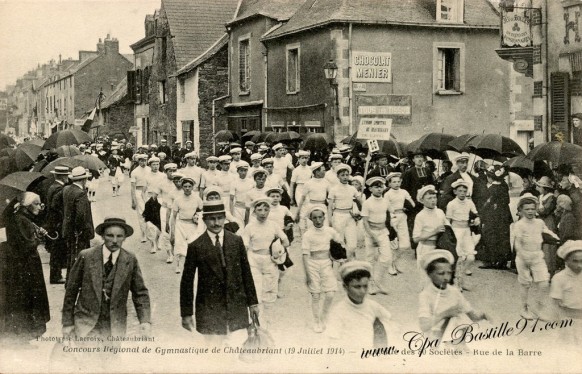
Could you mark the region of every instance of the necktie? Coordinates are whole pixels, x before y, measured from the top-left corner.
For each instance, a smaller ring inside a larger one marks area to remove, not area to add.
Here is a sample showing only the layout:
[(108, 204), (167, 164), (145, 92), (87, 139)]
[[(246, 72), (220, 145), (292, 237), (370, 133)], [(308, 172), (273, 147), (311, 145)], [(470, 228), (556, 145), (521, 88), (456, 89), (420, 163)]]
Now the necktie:
[(425, 177), (425, 175), (424, 168), (422, 167), (418, 168), (417, 167), (418, 176), (421, 177)]
[(108, 276), (113, 268), (112, 255), (112, 253), (110, 253), (108, 260), (104, 265), (105, 277), (109, 277)]
[(224, 254), (223, 249), (220, 243), (219, 237), (218, 233), (216, 236), (215, 247), (218, 250), (219, 254), (220, 254), (222, 267), (226, 267), (225, 257)]

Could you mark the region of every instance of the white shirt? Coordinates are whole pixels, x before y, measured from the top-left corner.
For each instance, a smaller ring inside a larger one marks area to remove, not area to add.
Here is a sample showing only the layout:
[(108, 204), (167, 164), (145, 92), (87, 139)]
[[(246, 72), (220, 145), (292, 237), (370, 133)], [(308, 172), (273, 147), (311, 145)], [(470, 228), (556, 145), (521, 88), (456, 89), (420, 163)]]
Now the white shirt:
[(361, 216), (364, 217), (368, 217), (368, 221), (371, 223), (385, 224), (387, 213), (390, 207), (388, 200), (381, 197), (376, 197), (372, 195), (363, 203), (362, 207)]
[(224, 242), (224, 230), (222, 230), (217, 234), (212, 232), (208, 230), (206, 230), (206, 231), (209, 236), (211, 240), (213, 245), (216, 245), (216, 236), (218, 235), (220, 245), (223, 246)]
[(270, 220), (277, 224), (277, 226), (281, 228), (283, 230), (285, 226), (284, 223), (284, 217), (287, 216), (291, 216), (291, 212), (290, 211), (286, 206), (278, 205), (277, 206), (271, 205), (268, 220)]
[(188, 197), (183, 192), (174, 199), (172, 207), (173, 212), (177, 212), (177, 218), (184, 220), (192, 219), (197, 210), (202, 210), (203, 205), (202, 201), (199, 196), (192, 192)]
[(231, 187), (233, 180), (232, 176), (229, 172), (221, 171), (218, 173), (217, 182), (217, 186), (222, 189), (223, 195), (227, 195), (230, 193)]
[(312, 227), (305, 231), (302, 238), (302, 254), (310, 254), (310, 252), (324, 251), (330, 249), (330, 241), (333, 240), (341, 244), (342, 239), (338, 232), (334, 229), (325, 225), (320, 228)]
[(405, 200), (408, 200), (412, 205), (414, 202), (408, 191), (401, 188), (397, 190), (393, 189), (389, 189), (385, 194), (384, 197), (388, 202), (391, 208), (392, 212), (403, 209)]
[(218, 186), (219, 184), (218, 180), (219, 178), (219, 171), (215, 169), (216, 170), (204, 170), (201, 175), (201, 179), (200, 186), (202, 188), (204, 188), (212, 186)]
[(287, 238), (283, 231), (273, 222), (267, 219), (264, 223), (257, 220), (252, 220), (245, 228), (241, 236), (248, 251), (258, 251), (268, 249), (276, 236), (282, 240)]
[(313, 172), (312, 174), (311, 168), (305, 165), (306, 166), (299, 165), (293, 170), (291, 178), (291, 182), (294, 183), (299, 184), (303, 184), (309, 181), (312, 177)]
[(374, 346), (374, 334), (373, 325), (376, 318), (380, 320), (388, 333), (391, 315), (384, 307), (369, 297), (366, 297), (361, 304), (354, 304), (346, 294), (338, 303), (333, 306), (329, 316), (329, 321), (326, 332), (331, 339), (338, 341), (338, 345), (361, 352), (362, 349), (372, 349)]
[(237, 175), (236, 180), (235, 178), (231, 186), (230, 195), (235, 197), (235, 202), (246, 203), (247, 201), (246, 199), (248, 191), (254, 187), (254, 181), (250, 180), (246, 178), (242, 179)]
[(330, 186), (334, 186), (335, 185), (340, 184), (339, 177), (338, 179), (337, 174), (334, 169), (329, 169), (331, 170), (326, 171), (324, 179), (325, 178), (330, 184)]
[(195, 165), (196, 166), (189, 166), (187, 165), (183, 168), (178, 170), (178, 172), (186, 177), (188, 177), (192, 178), (195, 182), (194, 190), (198, 190), (201, 182), (201, 178), (203, 170), (203, 169)]
[(341, 184), (341, 183), (332, 187), (329, 193), (329, 202), (333, 205), (332, 209), (352, 209), (353, 205), (353, 200), (358, 198), (360, 195), (356, 188), (348, 184)]
[(273, 173), (276, 174), (280, 175), (282, 178), (286, 178), (287, 169), (293, 169), (293, 166), (289, 158), (285, 157), (279, 157), (281, 158), (274, 157), (273, 160), (274, 160), (273, 165)]
[[(423, 236), (427, 234), (436, 230), (436, 228), (442, 225), (448, 225), (449, 223), (446, 218), (445, 214), (442, 210), (437, 208), (429, 209), (425, 207), (424, 209), (417, 214), (415, 219), (412, 238)], [(439, 234), (436, 234), (427, 240), (436, 240)]]
[(150, 169), (150, 173), (146, 173), (146, 192), (154, 192), (160, 194), (164, 184), (168, 180), (166, 174), (159, 171), (154, 173)]
[(324, 178), (313, 178), (308, 181), (304, 184), (303, 194), (305, 197), (305, 202), (311, 202), (315, 201), (320, 203), (324, 203), (326, 199), (329, 192), (330, 186), (329, 181)]
[(470, 211), (477, 215), (477, 210), (472, 200), (467, 199), (461, 200), (457, 197), (451, 201), (447, 204), (446, 211), (446, 215), (447, 219), (454, 221), (462, 221), (468, 223), (469, 219)]
[(112, 261), (113, 265), (115, 265), (118, 257), (119, 257), (120, 249), (117, 250), (113, 252), (108, 249), (104, 244), (102, 247), (103, 260), (103, 264), (107, 263), (109, 259), (110, 254), (112, 254)]
[(134, 182), (136, 187), (145, 187), (147, 184), (147, 176), (151, 171), (151, 170), (149, 166), (143, 166), (145, 167), (138, 166), (131, 172), (130, 179), (133, 184)]

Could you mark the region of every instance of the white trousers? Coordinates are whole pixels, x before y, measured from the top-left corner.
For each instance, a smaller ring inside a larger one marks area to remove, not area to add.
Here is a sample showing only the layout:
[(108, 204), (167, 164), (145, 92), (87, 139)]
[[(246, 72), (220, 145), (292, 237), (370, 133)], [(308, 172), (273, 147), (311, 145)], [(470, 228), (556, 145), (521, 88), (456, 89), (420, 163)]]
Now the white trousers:
[(357, 245), (357, 228), (356, 223), (349, 212), (350, 211), (337, 211), (337, 210), (333, 212), (332, 223), (333, 228), (338, 231), (344, 242), (346, 246), (346, 250), (351, 252), (355, 252)]
[(270, 303), (275, 302), (277, 298), (278, 289), (279, 271), (277, 266), (271, 259), (271, 255), (264, 255), (256, 254), (249, 250), (248, 253), (248, 259), (255, 286), (257, 296), (261, 304), (265, 302)]

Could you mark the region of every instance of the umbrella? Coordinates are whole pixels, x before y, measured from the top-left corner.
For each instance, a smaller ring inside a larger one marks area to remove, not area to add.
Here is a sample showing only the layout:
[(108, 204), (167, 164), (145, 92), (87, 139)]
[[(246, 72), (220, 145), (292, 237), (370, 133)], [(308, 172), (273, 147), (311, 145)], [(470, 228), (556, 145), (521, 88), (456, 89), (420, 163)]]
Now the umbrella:
[(266, 132), (262, 132), (257, 135), (254, 135), (250, 140), (256, 143), (265, 142), (266, 137), (275, 132), (269, 131)]
[(550, 162), (556, 166), (564, 164), (582, 164), (582, 147), (571, 143), (564, 143), (557, 141), (551, 141), (551, 142), (542, 144), (537, 146), (528, 153), (527, 158), (533, 161), (542, 160)]
[(37, 145), (41, 147), (44, 145), (45, 141), (45, 140), (36, 138), (38, 139), (33, 139), (26, 142), (25, 143)]
[[(50, 172), (54, 170), (56, 166), (66, 166), (70, 168), (71, 169), (78, 166), (82, 166), (82, 164), (81, 160), (78, 160), (72, 157), (61, 157), (51, 162), (42, 169), (42, 173), (45, 175), (50, 175)], [(91, 156), (92, 157), (96, 158), (97, 157)]]
[(306, 137), (304, 145), (304, 150), (317, 151), (325, 151), (328, 149), (328, 145), (335, 143), (327, 134), (323, 133), (313, 133)]
[(1, 149), (0, 152), (0, 157), (5, 157), (12, 156), (15, 152), (15, 148), (7, 147), (8, 148)]
[(56, 153), (61, 157), (70, 157), (78, 155), (81, 155), (81, 150), (80, 152), (79, 148), (74, 145), (65, 145), (61, 146), (56, 149)]
[(439, 133), (429, 133), (412, 142), (406, 147), (406, 151), (414, 153), (421, 152), (427, 156), (431, 157), (433, 159), (447, 159), (446, 151), (448, 148), (448, 143), (452, 141), (455, 137), (454, 135)]
[(279, 134), (275, 132), (270, 132), (264, 137), (264, 141), (268, 143), (273, 143), (278, 142), (277, 138)]
[(84, 168), (88, 169), (92, 172), (101, 170), (107, 168), (107, 167), (103, 161), (96, 157), (91, 155), (83, 154), (85, 155), (78, 155), (73, 157), (73, 159), (78, 160), (82, 163), (79, 165), (84, 167)]
[(252, 138), (261, 134), (261, 132), (256, 130), (254, 130), (252, 131), (246, 132), (241, 138), (243, 142), (244, 142), (251, 140), (252, 142)]
[(448, 144), (448, 149), (451, 150), (461, 153), (461, 152), (465, 152), (469, 151), (467, 144), (476, 137), (479, 135), (471, 134), (465, 134), (457, 137), (450, 142)]
[(15, 144), (16, 144), (15, 140), (7, 135), (3, 134), (0, 134), (0, 149), (2, 149), (13, 146)]
[(489, 134), (485, 135), (480, 135), (475, 137), (466, 144), (471, 151), (473, 153), (485, 159), (495, 159), (499, 156), (512, 157), (525, 154), (524, 153), (520, 146), (513, 140), (507, 137), (497, 134)]
[(74, 129), (69, 129), (56, 132), (49, 137), (44, 144), (42, 149), (50, 149), (59, 147), (63, 145), (76, 145), (88, 142), (92, 142), (92, 140), (86, 132)]
[(41, 146), (29, 143), (23, 143), (18, 146), (12, 156), (14, 159), (17, 166), (18, 170), (25, 170), (29, 169), (36, 160), (41, 152)]
[(525, 155), (518, 155), (506, 161), (503, 165), (507, 167), (509, 171), (511, 171), (521, 176), (532, 175), (534, 170), (534, 162), (526, 157)]
[[(399, 158), (404, 155), (403, 148), (395, 139), (393, 135), (390, 135), (392, 139), (388, 140), (378, 140), (378, 144), (381, 152), (391, 155), (398, 156)], [(342, 144), (346, 144), (354, 146), (357, 144), (361, 144), (366, 150), (368, 147), (367, 140), (363, 139), (359, 139), (357, 136), (357, 130), (354, 134), (345, 138), (341, 142)]]
[(33, 190), (37, 184), (46, 177), (40, 173), (34, 172), (26, 172), (20, 171), (8, 175), (0, 180), (0, 196), (3, 196), (0, 200), (0, 227), (4, 227), (7, 218), (5, 214), (8, 207), (13, 207), (16, 197), (23, 192)]
[[(13, 157), (5, 156), (1, 157), (0, 158), (0, 178), (2, 178), (6, 176), (11, 173), (18, 171), (18, 169), (15, 161)], [(0, 196), (2, 196), (1, 193)]]
[(218, 142), (229, 142), (236, 139), (237, 137), (229, 130), (221, 130), (215, 134), (215, 141)]
[(276, 139), (275, 141), (280, 142), (287, 142), (297, 140), (297, 141), (301, 141), (302, 140), (299, 133), (298, 133), (294, 131), (285, 131), (287, 132), (282, 132), (277, 134)]

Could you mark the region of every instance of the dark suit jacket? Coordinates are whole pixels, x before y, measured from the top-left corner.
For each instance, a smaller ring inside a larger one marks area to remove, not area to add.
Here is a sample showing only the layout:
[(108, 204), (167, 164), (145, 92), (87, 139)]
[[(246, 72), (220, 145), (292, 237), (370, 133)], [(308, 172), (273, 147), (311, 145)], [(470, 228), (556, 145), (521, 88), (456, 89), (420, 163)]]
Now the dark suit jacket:
[(385, 178), (388, 174), (394, 171), (394, 169), (389, 165), (388, 165), (383, 168), (385, 170), (381, 170), (381, 168), (377, 165), (368, 173), (367, 178), (376, 177), (376, 176), (380, 176)]
[[(103, 263), (102, 244), (82, 251), (68, 276), (62, 314), (62, 326), (74, 326), (76, 336), (86, 336), (95, 326), (99, 318), (103, 293)], [(149, 292), (145, 285), (137, 259), (135, 255), (121, 248), (116, 264), (116, 268), (110, 303), (111, 336), (124, 336), (126, 332), (128, 294), (131, 290), (133, 303), (140, 323), (150, 322), (150, 305)]]
[(45, 221), (46, 223), (45, 227), (52, 235), (54, 231), (58, 232), (60, 238), (62, 238), (63, 212), (63, 193), (64, 185), (55, 181), (49, 188), (47, 193), (46, 208), (47, 212)]
[[(435, 184), (434, 178), (428, 169), (423, 167), (424, 171), (425, 177), (419, 177), (417, 172), (416, 167), (413, 166), (405, 171), (402, 175), (402, 182), (401, 187), (408, 192), (416, 203), (417, 194), (418, 190), (427, 185), (431, 184)], [(422, 205), (417, 204), (416, 208), (418, 211), (422, 209)]]
[(63, 187), (63, 202), (64, 208), (63, 233), (63, 237), (69, 239), (73, 239), (76, 234), (80, 234), (79, 239), (83, 241), (88, 241), (94, 238), (94, 227), (92, 217), (91, 205), (85, 191), (78, 186), (73, 184)]
[[(441, 192), (438, 203), (438, 207), (445, 212), (447, 204), (455, 198), (453, 190), (451, 186), (455, 181), (461, 178), (459, 171), (456, 172), (448, 176), (443, 182), (441, 188)], [(469, 175), (473, 182), (473, 189), (471, 199), (473, 200), (478, 212), (485, 202), (487, 198), (487, 185), (482, 183), (481, 179), (477, 178), (470, 174)]]
[(220, 254), (213, 244), (214, 242), (206, 232), (193, 242), (189, 244), (180, 286), (180, 304), (182, 317), (193, 315), (193, 283), (196, 269), (199, 269), (195, 316), (197, 331), (203, 334), (227, 334), (227, 327), (232, 331), (247, 328), (249, 324), (248, 306), (259, 304), (245, 248), (241, 237), (226, 231), (224, 233), (223, 248), (226, 265), (226, 272), (222, 268)]

